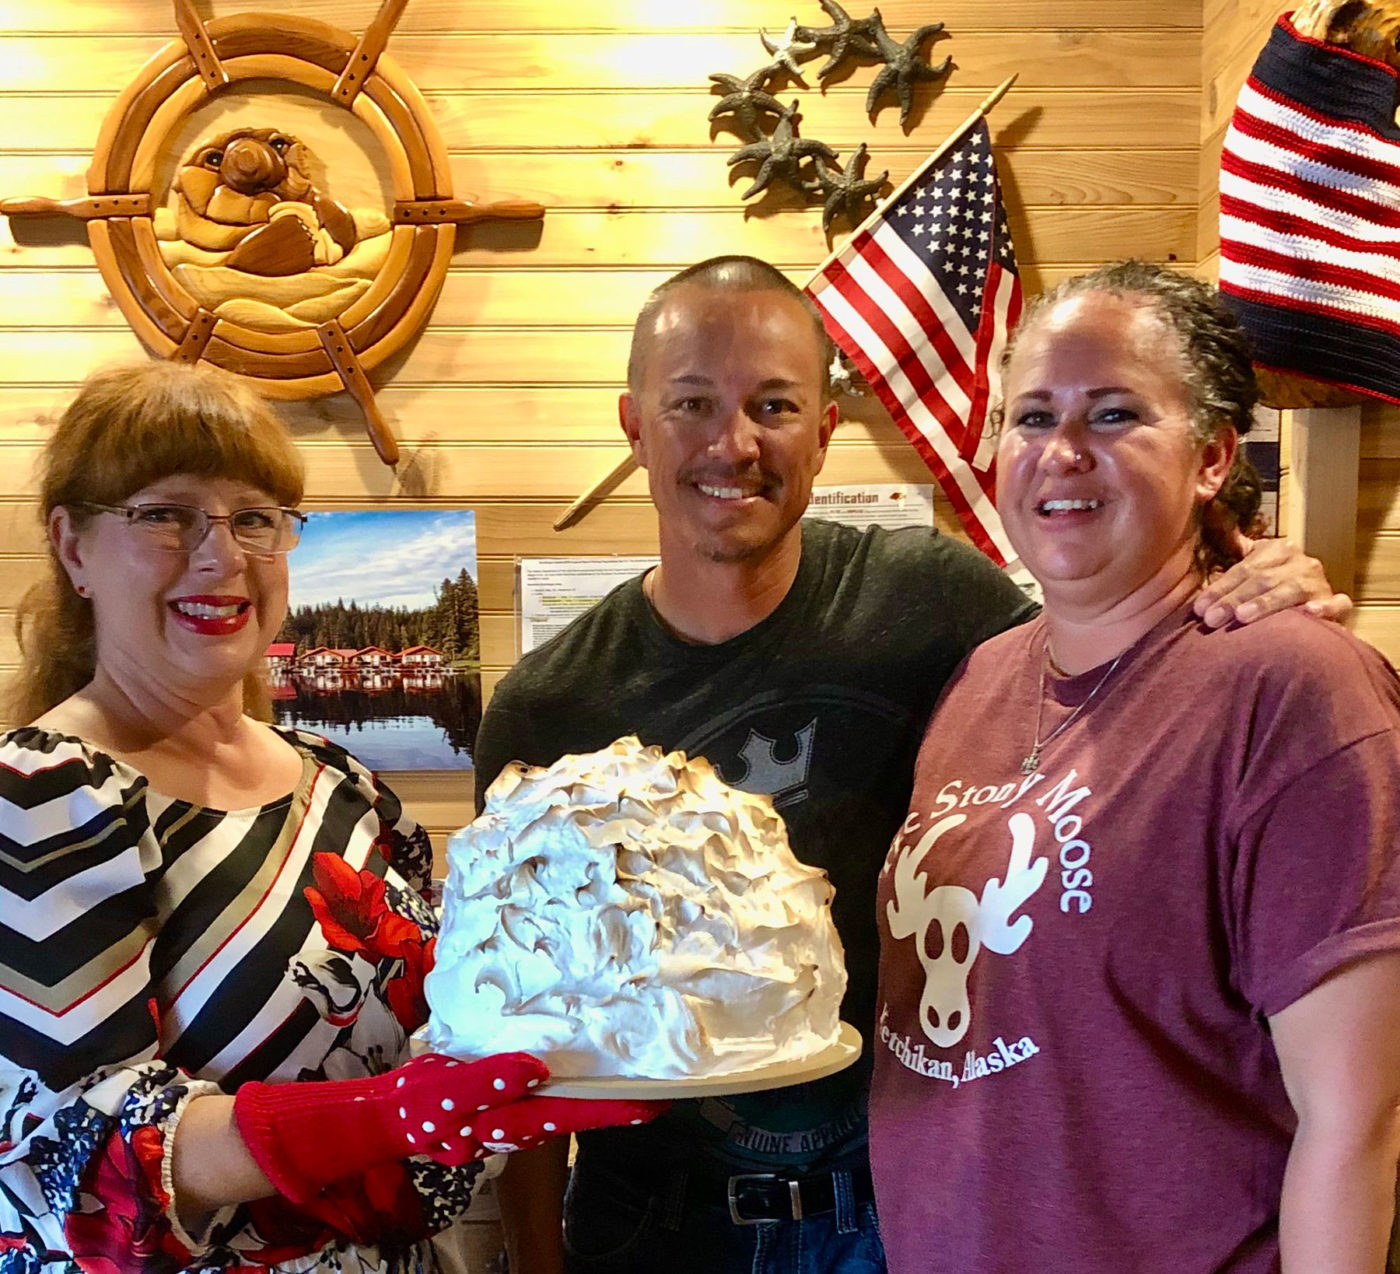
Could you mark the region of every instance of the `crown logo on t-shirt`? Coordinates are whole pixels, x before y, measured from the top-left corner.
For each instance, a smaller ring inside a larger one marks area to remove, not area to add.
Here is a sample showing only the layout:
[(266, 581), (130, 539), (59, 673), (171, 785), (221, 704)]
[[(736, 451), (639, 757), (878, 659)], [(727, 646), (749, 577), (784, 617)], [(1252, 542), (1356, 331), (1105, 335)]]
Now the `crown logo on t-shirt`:
[(779, 761), (776, 755), (778, 741), (751, 728), (738, 757), (744, 764), (744, 771), (737, 777), (731, 777), (721, 769), (722, 777), (733, 786), (752, 793), (770, 795), (776, 808), (805, 800), (808, 794), (807, 784), (812, 755), (816, 724), (815, 719), (794, 735), (796, 751), (790, 759)]

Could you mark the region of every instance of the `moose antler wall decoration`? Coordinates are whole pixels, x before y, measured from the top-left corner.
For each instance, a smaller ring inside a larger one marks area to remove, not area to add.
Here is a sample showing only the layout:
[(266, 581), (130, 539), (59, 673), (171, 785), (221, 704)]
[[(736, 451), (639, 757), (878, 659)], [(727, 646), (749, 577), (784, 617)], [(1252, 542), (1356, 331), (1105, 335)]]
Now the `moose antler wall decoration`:
[[(447, 153), (420, 92), (384, 49), (408, 0), (386, 0), (361, 38), (313, 19), (250, 13), (202, 22), (190, 0), (174, 0), (179, 38), (155, 53), (108, 111), (88, 170), (86, 199), (16, 198), (0, 200), (0, 213), (13, 217), (60, 214), (83, 220), (103, 279), (136, 334), (156, 357), (192, 362), (201, 358), (253, 380), (262, 393), (278, 399), (310, 398), (346, 390), (359, 405), (376, 452), (387, 465), (397, 464), (399, 446), (377, 407), (368, 373), (404, 346), (426, 322), (446, 277), (458, 225), (489, 219), (538, 220), (545, 210), (534, 202), (479, 203), (454, 197)], [(156, 190), (157, 166), (169, 154), (173, 132), (192, 112), (231, 85), (268, 80), (288, 82), (353, 113), (383, 146), (394, 196), (390, 209), (347, 209), (316, 182), (316, 159), (303, 139), (275, 127), (242, 127), (206, 138), (181, 160), (167, 207)]]

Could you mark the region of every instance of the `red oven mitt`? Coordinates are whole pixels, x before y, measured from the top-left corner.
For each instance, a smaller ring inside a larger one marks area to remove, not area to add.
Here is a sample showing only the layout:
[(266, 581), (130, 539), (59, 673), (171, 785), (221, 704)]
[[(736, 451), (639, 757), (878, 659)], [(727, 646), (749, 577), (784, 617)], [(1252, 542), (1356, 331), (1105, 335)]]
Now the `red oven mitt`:
[(294, 1202), (306, 1202), (334, 1180), (359, 1174), (373, 1165), (421, 1154), (453, 1167), (498, 1152), (527, 1148), (552, 1137), (614, 1125), (645, 1123), (665, 1108), (663, 1103), (582, 1100), (529, 1095), (549, 1075), (545, 1064), (527, 1053), (505, 1053), (470, 1063), (428, 1053), (382, 1075), (365, 1079), (280, 1084), (244, 1083), (235, 1096), (234, 1113), (239, 1132), (256, 1163), (280, 1194)]

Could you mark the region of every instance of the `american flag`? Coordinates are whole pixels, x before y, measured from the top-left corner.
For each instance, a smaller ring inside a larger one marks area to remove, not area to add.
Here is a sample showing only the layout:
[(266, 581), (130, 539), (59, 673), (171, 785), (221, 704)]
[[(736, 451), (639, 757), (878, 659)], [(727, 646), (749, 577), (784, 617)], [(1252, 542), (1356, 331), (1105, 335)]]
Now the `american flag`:
[(1275, 370), (1295, 372), (1392, 401), (1400, 401), (1400, 131), (1395, 122), (1397, 72), (1386, 64), (1299, 35), (1286, 15), (1278, 20), (1239, 97), (1221, 158), (1220, 290), (1251, 336), (1258, 364)]
[(989, 405), (998, 397), (1000, 355), (1021, 308), (1021, 291), (985, 120), (980, 119), (885, 210), (876, 223), (856, 234), (808, 286), (835, 343), (851, 358), (937, 478), (974, 543), (1001, 566), (1015, 556), (994, 507), (995, 441), (985, 431)]

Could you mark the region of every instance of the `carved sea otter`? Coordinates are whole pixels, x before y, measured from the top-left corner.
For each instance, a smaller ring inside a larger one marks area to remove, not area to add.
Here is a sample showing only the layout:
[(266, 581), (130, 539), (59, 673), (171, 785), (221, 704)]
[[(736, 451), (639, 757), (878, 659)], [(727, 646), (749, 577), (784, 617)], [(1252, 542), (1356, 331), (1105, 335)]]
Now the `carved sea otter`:
[(238, 128), (202, 144), (179, 171), (174, 185), (177, 199), (176, 227), (180, 238), (199, 249), (229, 253), (222, 263), (228, 268), (263, 276), (296, 275), (319, 265), (334, 264), (357, 243), (356, 219), (344, 207), (316, 189), (310, 171), (315, 161), (307, 147), (295, 137), (276, 129)]

